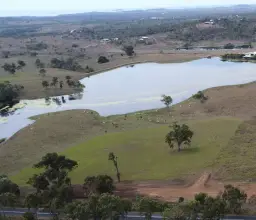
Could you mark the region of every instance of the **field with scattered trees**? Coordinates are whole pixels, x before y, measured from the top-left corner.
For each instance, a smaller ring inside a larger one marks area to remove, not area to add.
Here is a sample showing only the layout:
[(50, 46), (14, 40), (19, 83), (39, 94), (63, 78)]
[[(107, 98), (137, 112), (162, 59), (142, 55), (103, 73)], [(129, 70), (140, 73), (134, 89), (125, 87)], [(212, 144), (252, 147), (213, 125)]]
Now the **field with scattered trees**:
[[(132, 211), (137, 212), (149, 219), (155, 211), (169, 219), (184, 220), (188, 218), (220, 219), (227, 214), (255, 214), (255, 144), (256, 140), (255, 101), (256, 83), (250, 83), (245, 85), (229, 86), (199, 91), (190, 98), (181, 103), (173, 105), (173, 98), (166, 93), (160, 100), (166, 107), (161, 109), (104, 117), (91, 110), (74, 110), (41, 115), (33, 117), (34, 123), (22, 129), (9, 139), (0, 139), (0, 173), (5, 175), (0, 175), (0, 209), (7, 207), (25, 207), (36, 210), (42, 208), (70, 220), (89, 219), (115, 219)], [(168, 63), (189, 61), (207, 57), (220, 56), (224, 60), (236, 60), (249, 61), (243, 57), (256, 46), (256, 7), (248, 5), (223, 8), (179, 10), (161, 9), (130, 11), (121, 11), (113, 13), (98, 12), (44, 17), (0, 18), (0, 111), (4, 112), (23, 99), (31, 99), (44, 98), (49, 101), (51, 96), (79, 93), (85, 88), (78, 80), (115, 68), (148, 62)], [(29, 220), (37, 219), (34, 213), (28, 212), (22, 218)]]

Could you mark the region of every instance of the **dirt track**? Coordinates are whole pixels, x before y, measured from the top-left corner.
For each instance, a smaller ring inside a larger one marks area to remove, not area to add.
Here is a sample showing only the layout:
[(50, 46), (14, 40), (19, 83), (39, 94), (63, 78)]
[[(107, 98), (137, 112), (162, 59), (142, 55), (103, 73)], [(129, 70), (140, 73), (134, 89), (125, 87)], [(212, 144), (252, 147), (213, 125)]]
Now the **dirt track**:
[(117, 194), (127, 197), (133, 197), (137, 195), (145, 195), (161, 199), (167, 201), (177, 201), (178, 197), (183, 197), (186, 199), (193, 199), (194, 195), (201, 192), (204, 192), (212, 196), (217, 196), (224, 189), (224, 185), (231, 184), (240, 188), (246, 192), (249, 197), (256, 194), (256, 183), (234, 182), (220, 182), (211, 178), (211, 173), (204, 172), (200, 177), (200, 178), (191, 185), (183, 186), (185, 185), (175, 185), (172, 183), (149, 183), (151, 182), (145, 183), (126, 183), (118, 184), (117, 189)]

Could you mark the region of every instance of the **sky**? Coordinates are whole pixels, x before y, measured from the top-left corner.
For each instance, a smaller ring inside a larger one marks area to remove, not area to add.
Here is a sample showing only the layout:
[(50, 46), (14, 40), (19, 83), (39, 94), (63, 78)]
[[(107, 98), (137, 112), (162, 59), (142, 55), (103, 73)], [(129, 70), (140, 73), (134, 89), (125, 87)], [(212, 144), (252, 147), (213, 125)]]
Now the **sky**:
[(256, 0), (0, 0), (1, 4), (0, 9), (0, 16), (10, 16), (31, 15), (35, 16), (48, 15), (54, 15), (66, 13), (73, 13), (91, 11), (107, 11), (117, 9), (131, 9), (156, 8), (165, 7), (172, 8), (189, 7), (212, 6), (242, 4), (256, 4)]

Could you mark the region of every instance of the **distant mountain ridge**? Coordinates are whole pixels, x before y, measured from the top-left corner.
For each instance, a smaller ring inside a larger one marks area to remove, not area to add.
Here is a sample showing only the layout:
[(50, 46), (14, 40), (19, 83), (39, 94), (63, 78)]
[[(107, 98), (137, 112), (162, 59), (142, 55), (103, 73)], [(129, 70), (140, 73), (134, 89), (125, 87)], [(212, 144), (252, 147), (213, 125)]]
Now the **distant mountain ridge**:
[(9, 18), (18, 20), (19, 18), (28, 19), (46, 18), (49, 17), (59, 19), (59, 18), (64, 19), (71, 19), (69, 18), (78, 19), (86, 19), (84, 20), (90, 19), (94, 16), (98, 16), (101, 20), (108, 18), (111, 20), (112, 17), (120, 16), (121, 19), (133, 19), (137, 19), (144, 16), (150, 17), (151, 16), (162, 16), (163, 13), (168, 14), (170, 18), (170, 16), (177, 17), (181, 16), (185, 17), (193, 15), (198, 15), (198, 12), (202, 16), (206, 16), (216, 14), (225, 15), (223, 14), (238, 13), (247, 13), (256, 12), (256, 4), (237, 4), (239, 5), (221, 6), (205, 7), (183, 8), (161, 8), (141, 9), (127, 10), (123, 9), (119, 9), (111, 11), (99, 11), (83, 12), (68, 14), (61, 14), (54, 16), (20, 16), (0, 17), (0, 19)]

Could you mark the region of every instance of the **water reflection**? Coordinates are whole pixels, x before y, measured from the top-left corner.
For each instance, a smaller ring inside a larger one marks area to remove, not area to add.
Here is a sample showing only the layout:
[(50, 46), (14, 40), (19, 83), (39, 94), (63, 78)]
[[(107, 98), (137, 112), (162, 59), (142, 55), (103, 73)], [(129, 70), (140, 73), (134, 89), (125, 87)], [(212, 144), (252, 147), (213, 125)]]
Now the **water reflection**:
[(64, 96), (60, 97), (62, 98), (62, 103), (65, 104), (66, 102), (65, 97)]
[(70, 97), (67, 99), (72, 100), (81, 100), (82, 99), (84, 94), (81, 92), (76, 93), (68, 96)]
[[(62, 106), (60, 105), (66, 104), (67, 101), (65, 96), (61, 96), (62, 97), (47, 97), (43, 100), (45, 100), (45, 104), (48, 106), (52, 105), (53, 104), (54, 104), (58, 106)], [(70, 95), (67, 97), (69, 101), (80, 100), (82, 99), (84, 94), (83, 91), (79, 90), (80, 92), (75, 93)]]
[(11, 108), (7, 107), (0, 110), (0, 116), (2, 117), (6, 117), (14, 114), (15, 113), (15, 109), (11, 110)]

